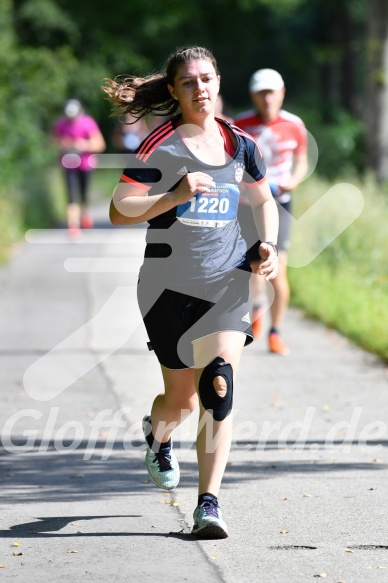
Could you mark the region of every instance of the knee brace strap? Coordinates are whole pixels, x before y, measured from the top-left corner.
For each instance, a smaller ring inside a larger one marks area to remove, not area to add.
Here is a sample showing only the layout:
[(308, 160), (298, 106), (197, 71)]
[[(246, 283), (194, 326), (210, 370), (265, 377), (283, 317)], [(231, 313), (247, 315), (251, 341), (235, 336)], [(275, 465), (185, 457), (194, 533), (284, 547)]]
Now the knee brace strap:
[[(199, 383), (199, 396), (204, 408), (212, 413), (213, 417), (216, 421), (222, 421), (228, 416), (232, 408), (233, 398), (233, 371), (232, 366), (220, 357), (216, 357), (213, 361), (208, 364), (203, 370)], [(219, 396), (214, 386), (214, 379), (219, 376), (225, 379), (227, 387), (225, 396)]]

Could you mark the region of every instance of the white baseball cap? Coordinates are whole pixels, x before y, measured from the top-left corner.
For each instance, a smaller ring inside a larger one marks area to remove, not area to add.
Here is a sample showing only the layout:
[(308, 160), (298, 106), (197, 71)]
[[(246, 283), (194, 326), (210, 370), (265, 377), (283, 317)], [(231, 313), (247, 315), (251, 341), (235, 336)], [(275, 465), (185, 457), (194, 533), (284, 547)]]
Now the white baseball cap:
[(262, 69), (255, 72), (252, 76), (250, 80), (249, 87), (250, 92), (255, 93), (264, 90), (278, 90), (284, 88), (284, 83), (283, 79), (280, 74), (276, 71), (272, 69)]
[(71, 99), (66, 102), (64, 110), (65, 114), (68, 118), (72, 119), (76, 117), (81, 113), (82, 107), (82, 106), (79, 100), (75, 99)]

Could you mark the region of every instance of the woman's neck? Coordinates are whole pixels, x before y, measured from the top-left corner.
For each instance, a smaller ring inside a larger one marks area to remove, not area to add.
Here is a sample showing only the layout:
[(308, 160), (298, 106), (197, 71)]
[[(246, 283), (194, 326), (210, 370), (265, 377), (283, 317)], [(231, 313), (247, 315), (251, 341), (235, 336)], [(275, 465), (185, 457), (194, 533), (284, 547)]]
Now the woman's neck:
[(192, 116), (186, 116), (182, 114), (180, 125), (185, 130), (191, 135), (194, 133), (194, 135), (199, 135), (204, 134), (208, 135), (217, 128), (217, 123), (214, 116), (215, 115), (201, 116), (196, 117)]

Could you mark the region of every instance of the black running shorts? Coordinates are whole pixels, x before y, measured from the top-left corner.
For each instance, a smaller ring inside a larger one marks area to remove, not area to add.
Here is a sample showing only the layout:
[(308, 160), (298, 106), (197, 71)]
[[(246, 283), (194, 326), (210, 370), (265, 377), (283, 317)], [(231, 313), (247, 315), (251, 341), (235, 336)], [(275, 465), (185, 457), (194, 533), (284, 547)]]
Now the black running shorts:
[(250, 272), (236, 269), (229, 278), (210, 284), (196, 287), (192, 286), (186, 290), (157, 289), (154, 285), (140, 280), (138, 287), (138, 299), (139, 305), (150, 341), (149, 348), (154, 350), (161, 365), (171, 369), (182, 369), (194, 366), (192, 342), (215, 332), (228, 331), (239, 331), (246, 334), (246, 346), (254, 340), (251, 325), (251, 303), (249, 287), (249, 280)]

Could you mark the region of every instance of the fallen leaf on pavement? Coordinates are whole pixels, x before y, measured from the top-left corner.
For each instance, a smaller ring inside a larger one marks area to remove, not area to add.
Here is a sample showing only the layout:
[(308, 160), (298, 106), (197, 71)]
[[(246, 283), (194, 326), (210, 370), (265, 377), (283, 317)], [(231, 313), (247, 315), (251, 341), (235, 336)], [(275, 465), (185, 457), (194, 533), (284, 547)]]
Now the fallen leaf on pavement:
[(0, 563), (0, 568), (5, 568), (5, 565)]
[(284, 529), (280, 531), (281, 534), (285, 534), (289, 532), (288, 531)]
[(70, 550), (65, 551), (68, 553), (79, 553), (77, 552), (79, 551), (75, 550), (70, 549)]
[(307, 493), (305, 493), (304, 492), (303, 497), (312, 497), (312, 495)]
[(79, 522), (73, 522), (69, 524), (73, 525), (71, 526), (79, 526)]
[(346, 547), (345, 552), (353, 553), (355, 552), (351, 549), (347, 548)]
[(13, 556), (20, 556), (24, 554), (22, 552), (18, 552), (14, 551), (13, 554)]
[(14, 542), (11, 546), (17, 547), (22, 546), (21, 543), (17, 542), (19, 541), (14, 541)]
[(327, 576), (327, 574), (325, 573), (318, 573), (313, 575), (315, 576), (313, 577), (320, 578), (326, 578)]

